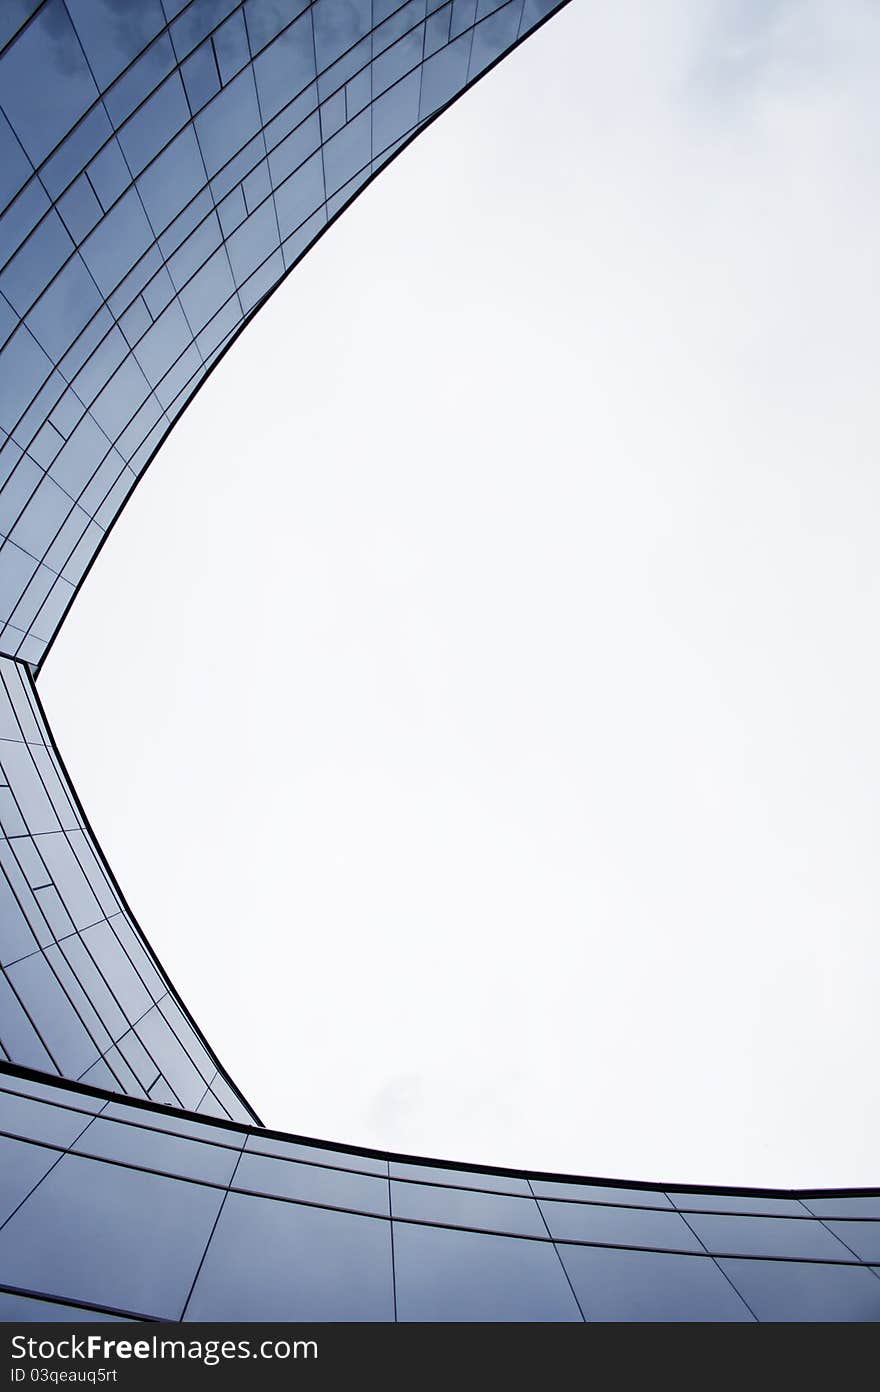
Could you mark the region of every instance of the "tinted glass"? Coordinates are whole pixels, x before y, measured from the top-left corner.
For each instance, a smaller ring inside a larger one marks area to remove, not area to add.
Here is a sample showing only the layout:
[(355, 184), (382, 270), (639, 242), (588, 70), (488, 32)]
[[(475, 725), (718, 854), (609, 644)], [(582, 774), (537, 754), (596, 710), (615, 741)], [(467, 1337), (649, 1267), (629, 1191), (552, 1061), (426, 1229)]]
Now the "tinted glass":
[(587, 1319), (600, 1321), (736, 1321), (753, 1319), (750, 1312), (716, 1264), (707, 1257), (674, 1256), (669, 1254), (571, 1245), (560, 1246), (561, 1257)]
[(530, 1197), (531, 1190), (527, 1181), (523, 1178), (492, 1174), (483, 1172), (403, 1163), (391, 1160), (389, 1168), (392, 1177), (448, 1186), (481, 1189)]
[(232, 1193), (226, 1201), (185, 1317), (191, 1320), (383, 1321), (393, 1319), (392, 1261), (389, 1223), (385, 1220)]
[(262, 1132), (255, 1132), (248, 1137), (245, 1149), (288, 1159), (301, 1160), (330, 1167), (339, 1167), (387, 1177), (388, 1166), (386, 1161), (343, 1151), (274, 1138)]
[(840, 1222), (828, 1221), (827, 1226), (855, 1255), (865, 1261), (880, 1262), (880, 1221), (846, 1221)]
[(672, 1207), (668, 1198), (662, 1191), (551, 1181), (536, 1179), (531, 1182), (536, 1197), (570, 1199), (578, 1201), (667, 1208)]
[(226, 1186), (232, 1176), (238, 1152), (218, 1144), (206, 1144), (157, 1131), (143, 1125), (134, 1126), (99, 1118), (94, 1121), (79, 1139), (76, 1148), (79, 1152), (102, 1158), (125, 1161), (142, 1167)]
[(657, 1210), (581, 1204), (542, 1200), (540, 1205), (552, 1236), (558, 1238), (649, 1247), (658, 1247), (682, 1251), (703, 1251), (702, 1245), (679, 1214)]
[(73, 1156), (64, 1156), (0, 1233), (0, 1282), (133, 1312), (179, 1318), (223, 1196), (220, 1190)]
[(718, 1212), (749, 1213), (760, 1215), (807, 1216), (807, 1210), (801, 1202), (789, 1198), (748, 1195), (708, 1194), (690, 1193), (671, 1193), (669, 1197), (678, 1209), (683, 1210)]
[(821, 1224), (809, 1219), (785, 1219), (713, 1215), (689, 1215), (689, 1221), (710, 1252), (763, 1256), (813, 1257), (844, 1260), (850, 1255), (838, 1240)]
[(398, 1318), (403, 1321), (574, 1321), (582, 1319), (554, 1246), (550, 1243), (395, 1222), (394, 1227), (394, 1249)]
[(718, 1264), (730, 1278), (758, 1319), (768, 1321), (880, 1321), (880, 1283), (867, 1268), (810, 1262), (722, 1259)]
[(338, 1207), (344, 1207), (387, 1216), (389, 1209), (387, 1180), (367, 1175), (251, 1154), (243, 1154), (235, 1175), (234, 1187)]
[(60, 1153), (55, 1150), (0, 1136), (0, 1223), (4, 1222), (35, 1187), (52, 1166), (60, 1159)]
[(513, 1196), (392, 1181), (392, 1206), (395, 1217), (412, 1218), (467, 1227), (494, 1230), (499, 1232), (547, 1237), (547, 1230), (535, 1200)]

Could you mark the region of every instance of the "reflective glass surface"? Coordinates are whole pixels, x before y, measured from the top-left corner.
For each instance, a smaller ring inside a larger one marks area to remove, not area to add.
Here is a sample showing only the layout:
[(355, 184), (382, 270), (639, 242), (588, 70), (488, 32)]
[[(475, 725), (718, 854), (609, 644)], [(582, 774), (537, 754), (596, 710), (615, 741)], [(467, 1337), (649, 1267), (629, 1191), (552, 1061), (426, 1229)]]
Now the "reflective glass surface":
[(390, 1320), (394, 1318), (390, 1226), (387, 1221), (295, 1203), (286, 1203), (232, 1193), (227, 1197), (185, 1316), (193, 1320)]
[(405, 1321), (434, 1320), (477, 1321), (568, 1321), (582, 1318), (554, 1246), (547, 1242), (522, 1240), (450, 1229), (394, 1223), (394, 1244), (398, 1318)]
[(758, 1319), (770, 1321), (880, 1321), (880, 1281), (869, 1268), (811, 1262), (740, 1260), (719, 1260), (720, 1266), (741, 1293)]
[(561, 1257), (587, 1319), (599, 1321), (751, 1321), (753, 1316), (730, 1282), (710, 1258), (682, 1256), (607, 1248), (566, 1245), (559, 1248)]

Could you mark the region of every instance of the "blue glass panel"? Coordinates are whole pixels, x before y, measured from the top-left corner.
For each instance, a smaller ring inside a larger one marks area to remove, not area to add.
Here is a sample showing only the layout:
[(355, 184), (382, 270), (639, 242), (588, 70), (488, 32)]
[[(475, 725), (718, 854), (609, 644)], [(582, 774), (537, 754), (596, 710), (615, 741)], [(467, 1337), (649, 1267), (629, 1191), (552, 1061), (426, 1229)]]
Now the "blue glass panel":
[(557, 1238), (634, 1246), (655, 1247), (678, 1251), (703, 1251), (700, 1243), (681, 1216), (669, 1211), (542, 1200), (540, 1205), (552, 1235)]
[(60, 1151), (30, 1144), (23, 1141), (0, 1136), (0, 1223), (3, 1223), (36, 1186), (59, 1158)]
[(153, 242), (153, 234), (137, 194), (131, 189), (121, 200), (91, 234), (83, 245), (81, 254), (100, 289), (107, 295), (111, 292), (133, 264)]
[(471, 80), (486, 68), (513, 44), (517, 35), (522, 8), (522, 0), (511, 0), (509, 3), (478, 24), (473, 32), (473, 41), (468, 76)]
[(310, 15), (306, 15), (291, 26), (288, 30), (257, 58), (254, 67), (263, 122), (270, 120), (315, 77), (315, 59)]
[(670, 1193), (670, 1198), (678, 1209), (691, 1211), (738, 1212), (772, 1216), (807, 1216), (807, 1209), (798, 1200), (782, 1197), (771, 1197), (756, 1195), (737, 1195), (688, 1192), (684, 1193)]
[(0, 288), (11, 305), (23, 316), (59, 270), (73, 249), (73, 244), (56, 212), (53, 211), (44, 217), (0, 277)]
[[(0, 218), (0, 265), (5, 265), (15, 254), (25, 240), (31, 234), (38, 238), (43, 235), (38, 225), (50, 206), (48, 197), (39, 182), (31, 179)], [(6, 285), (10, 278), (10, 270), (4, 270), (0, 282), (6, 294)], [(13, 296), (7, 293), (7, 298), (13, 303)], [(31, 251), (30, 255), (32, 262), (36, 259)], [(38, 286), (38, 290), (43, 288), (44, 281)]]
[(235, 1174), (234, 1184), (236, 1188), (338, 1207), (343, 1207), (384, 1216), (389, 1214), (388, 1180), (315, 1165), (310, 1165), (248, 1153), (243, 1155)]
[(880, 1193), (875, 1195), (816, 1198), (809, 1198), (804, 1201), (804, 1206), (819, 1217), (836, 1216), (843, 1218), (880, 1218)]
[(61, 357), (99, 307), (100, 296), (94, 281), (79, 256), (74, 256), (28, 315), (28, 322), (32, 332), (51, 358), (57, 359)]
[[(51, 362), (26, 328), (20, 327), (0, 352), (0, 426), (10, 433), (15, 427), (22, 412), (39, 386), (51, 372)], [(5, 598), (13, 592), (5, 586), (0, 593)]]
[(250, 58), (243, 11), (239, 9), (213, 33), (213, 43), (222, 82), (226, 84), (248, 62)]
[(625, 1206), (629, 1205), (654, 1208), (670, 1208), (671, 1204), (666, 1194), (661, 1191), (580, 1183), (550, 1181), (537, 1178), (531, 1181), (533, 1191), (537, 1198), (568, 1199), (585, 1202), (595, 1202)]
[(547, 1230), (535, 1199), (452, 1188), (392, 1181), (392, 1207), (395, 1218), (408, 1218), (535, 1237), (547, 1237)]
[(58, 203), (59, 212), (69, 232), (76, 242), (81, 241), (103, 216), (103, 210), (88, 179), (82, 174)]
[(880, 1321), (880, 1282), (867, 1268), (811, 1262), (723, 1259), (718, 1262), (759, 1320), (778, 1321)]
[(372, 107), (373, 123), (373, 150), (378, 153), (384, 150), (398, 138), (408, 133), (417, 124), (421, 79), (419, 72), (413, 72), (376, 100)]
[(4, 974), (0, 972), (0, 1018), (2, 1022), (0, 1029), (0, 1038), (7, 1056), (20, 1064), (53, 1073), (57, 1071), (57, 1067), (15, 992)]
[(422, 87), (420, 109), (420, 118), (427, 118), (447, 102), (459, 91), (466, 82), (473, 30), (464, 34), (438, 53), (426, 60), (422, 70)]
[(8, 42), (42, 1), (40, 0), (7, 0), (0, 11), (0, 45), (4, 45)]
[(164, 25), (165, 21), (160, 0), (139, 0), (134, 4), (118, 0), (65, 0), (95, 77), (102, 86), (106, 86), (141, 53)]
[(0, 1079), (3, 1091), (12, 1092), (50, 1102), (59, 1103), (63, 1106), (78, 1109), (89, 1114), (99, 1112), (105, 1105), (104, 1100), (95, 1098), (75, 1087), (66, 1087), (51, 1079), (43, 1082), (30, 1078), (18, 1077), (15, 1073), (4, 1073)]
[(94, 1120), (78, 1141), (76, 1149), (81, 1153), (100, 1158), (129, 1162), (134, 1165), (226, 1186), (233, 1175), (238, 1151), (218, 1144), (205, 1144), (197, 1140), (176, 1136), (150, 1128), (151, 1115), (144, 1112), (142, 1124), (134, 1125), (101, 1117)]
[(390, 1225), (386, 1220), (232, 1193), (226, 1200), (185, 1316), (190, 1320), (289, 1321), (389, 1320), (394, 1317)]
[(198, 1104), (205, 1090), (206, 1082), (184, 1050), (180, 1043), (168, 1028), (161, 1014), (157, 1009), (153, 1009), (137, 1023), (138, 1035), (151, 1054), (174, 1091), (178, 1104), (189, 1108)]
[(303, 164), (296, 175), (288, 179), (276, 190), (275, 201), (282, 238), (298, 228), (324, 201), (324, 186), (323, 167), (320, 153), (314, 155)]
[(868, 1262), (880, 1262), (880, 1221), (874, 1220), (833, 1222), (826, 1219), (828, 1228), (857, 1256)]
[(586, 1319), (599, 1321), (749, 1321), (754, 1317), (713, 1260), (705, 1257), (571, 1245), (562, 1245), (559, 1250)]
[(66, 1066), (76, 1077), (93, 1063), (99, 1051), (52, 972), (45, 958), (38, 953), (6, 968), (8, 977), (22, 999), (39, 1003), (41, 1032), (48, 1048), (57, 1059), (63, 1059)]
[(181, 129), (188, 120), (190, 114), (182, 81), (178, 73), (172, 73), (163, 84), (128, 120), (119, 133), (119, 139), (132, 174), (136, 176), (142, 172), (150, 161)]
[(371, 0), (317, 0), (312, 8), (318, 69), (325, 68), (369, 32), (372, 23)]
[(175, 0), (173, 5), (165, 1), (165, 7), (169, 17), (175, 12), (182, 12), (172, 25), (172, 32), (175, 48), (178, 55), (183, 57), (199, 44), (208, 32), (221, 22), (228, 13), (239, 4), (239, 0), (213, 0), (208, 4), (182, 4)]
[(5, 207), (22, 187), (31, 174), (32, 166), (27, 158), (17, 137), (2, 112), (0, 110), (0, 207)]
[(289, 0), (282, 6), (278, 5), (276, 0), (247, 0), (244, 11), (252, 50), (255, 54), (274, 39), (281, 29), (297, 16), (299, 12), (308, 8), (308, 0)]
[(820, 1223), (807, 1219), (692, 1214), (688, 1220), (709, 1250), (718, 1253), (764, 1256), (809, 1257), (846, 1260), (850, 1255), (837, 1239)]
[(140, 176), (138, 184), (145, 208), (157, 233), (163, 231), (204, 185), (205, 173), (200, 151), (192, 128), (187, 126)]
[(578, 1321), (582, 1318), (554, 1246), (548, 1242), (394, 1222), (394, 1251), (398, 1318), (403, 1321)]
[(182, 66), (182, 75), (190, 109), (193, 113), (199, 110), (218, 92), (220, 85), (220, 78), (210, 40), (201, 45)]
[(253, 76), (251, 70), (245, 70), (228, 85), (196, 118), (196, 128), (209, 176), (215, 174), (260, 127), (260, 118)]
[(34, 161), (42, 160), (97, 97), (98, 93), (61, 0), (50, 0), (24, 31), (16, 43), (0, 60), (0, 84), (5, 112), (27, 152)]
[[(6, 1077), (0, 1076), (0, 1131), (9, 1132), (25, 1138), (42, 1141), (66, 1148), (88, 1127), (92, 1119), (91, 1110), (73, 1110), (81, 1101), (75, 1093), (66, 1098), (57, 1095), (57, 1102), (50, 1102), (5, 1090)], [(64, 1100), (69, 1100), (72, 1107), (62, 1106)]]
[(390, 1173), (392, 1178), (417, 1180), (447, 1186), (488, 1190), (531, 1197), (532, 1193), (528, 1181), (520, 1177), (494, 1174), (477, 1171), (390, 1161)]
[(0, 1282), (124, 1310), (176, 1318), (182, 1309), (223, 1197), (221, 1190), (70, 1155), (64, 1156), (0, 1233)]
[[(0, 871), (0, 965), (5, 965), (16, 960), (34, 950), (36, 941), (25, 916), (13, 893), (5, 874)], [(0, 1039), (4, 1030), (0, 1025)]]
[(275, 1138), (265, 1132), (255, 1131), (248, 1138), (245, 1149), (293, 1160), (301, 1160), (330, 1167), (339, 1167), (387, 1177), (388, 1165), (386, 1161), (376, 1158), (294, 1141)]

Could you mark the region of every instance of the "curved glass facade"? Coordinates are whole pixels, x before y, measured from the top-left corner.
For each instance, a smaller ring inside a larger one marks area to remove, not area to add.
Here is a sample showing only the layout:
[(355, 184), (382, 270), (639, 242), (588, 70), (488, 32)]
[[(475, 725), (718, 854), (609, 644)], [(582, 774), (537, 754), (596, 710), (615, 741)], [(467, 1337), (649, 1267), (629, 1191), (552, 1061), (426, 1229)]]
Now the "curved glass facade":
[(287, 1320), (880, 1319), (880, 1193), (711, 1191), (480, 1169), (317, 1142), (265, 1131), (203, 1038), (132, 916), (71, 786), (38, 699), (34, 678), (83, 577), (147, 463), (218, 357), (317, 237), (395, 153), (476, 79), (561, 6), (554, 0), (244, 0), (7, 0), (0, 14), (0, 977), (0, 1303), (3, 1319), (105, 1318)]

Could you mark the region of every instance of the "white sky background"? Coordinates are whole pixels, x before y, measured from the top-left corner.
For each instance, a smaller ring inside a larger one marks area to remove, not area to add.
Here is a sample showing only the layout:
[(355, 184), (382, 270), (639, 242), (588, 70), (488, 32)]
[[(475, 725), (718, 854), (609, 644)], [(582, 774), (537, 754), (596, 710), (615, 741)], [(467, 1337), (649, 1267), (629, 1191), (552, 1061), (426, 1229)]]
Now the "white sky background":
[(575, 2), (421, 137), (334, 226), (232, 350), (165, 445), (93, 571), (41, 677), (41, 692), (76, 785), (136, 914), (211, 1043), (268, 1124), (329, 1138), (463, 1159), (655, 1180), (816, 1185), (877, 1183), (877, 1107), (880, 710), (877, 420), (880, 206), (877, 136), (880, 11), (873, 3)]

